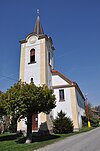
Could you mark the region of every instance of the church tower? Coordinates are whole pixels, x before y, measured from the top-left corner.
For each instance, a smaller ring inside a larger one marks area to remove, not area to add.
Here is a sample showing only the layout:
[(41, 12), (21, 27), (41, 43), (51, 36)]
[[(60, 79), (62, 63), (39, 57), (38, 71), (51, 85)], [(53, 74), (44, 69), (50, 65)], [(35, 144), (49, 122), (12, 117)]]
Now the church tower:
[(25, 82), (30, 83), (30, 81), (33, 81), (37, 86), (45, 84), (49, 87), (51, 87), (52, 83), (51, 82), (51, 71), (53, 68), (53, 59), (54, 49), (51, 37), (49, 37), (45, 34), (44, 33), (42, 26), (40, 22), (40, 18), (38, 15), (36, 21), (34, 29), (34, 31), (26, 36), (25, 40), (21, 40), (20, 42), (21, 44), (21, 48), (20, 65), (20, 79)]
[[(21, 45), (20, 64), (20, 72), (19, 79), (23, 81), (23, 82), (30, 83), (32, 80), (36, 86), (41, 86), (45, 84), (46, 85), (50, 88), (52, 87), (52, 74), (51, 70), (53, 69), (53, 64), (54, 50), (53, 43), (51, 37), (50, 37), (45, 34), (44, 33), (40, 20), (40, 16), (38, 14), (36, 21), (33, 32), (27, 35), (25, 39), (20, 41)], [(33, 119), (32, 126), (32, 131), (40, 129), (41, 123), (47, 123), (48, 117), (43, 113), (39, 113), (41, 114), (34, 115), (32, 121)], [(17, 130), (25, 130), (26, 128), (25, 121), (24, 119), (20, 121), (22, 122), (18, 122)]]

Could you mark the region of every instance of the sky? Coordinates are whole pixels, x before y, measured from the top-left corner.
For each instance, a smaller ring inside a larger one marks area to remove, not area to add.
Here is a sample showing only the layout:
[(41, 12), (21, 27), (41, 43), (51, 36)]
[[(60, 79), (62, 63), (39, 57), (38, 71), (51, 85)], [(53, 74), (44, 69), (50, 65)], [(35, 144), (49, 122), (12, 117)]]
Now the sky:
[(15, 83), (19, 80), (19, 75), (20, 53), (20, 45), (19, 41), (25, 38), (29, 33), (33, 32), (34, 27), (37, 15), (37, 9), (41, 10), (40, 11), (40, 18), (43, 29), (45, 34), (52, 37), (53, 43), (55, 48), (54, 55), (54, 68), (73, 81), (76, 81), (84, 95), (87, 95), (88, 100), (93, 106), (100, 105), (100, 0), (40, 0), (0, 0), (0, 90), (4, 92), (8, 89)]

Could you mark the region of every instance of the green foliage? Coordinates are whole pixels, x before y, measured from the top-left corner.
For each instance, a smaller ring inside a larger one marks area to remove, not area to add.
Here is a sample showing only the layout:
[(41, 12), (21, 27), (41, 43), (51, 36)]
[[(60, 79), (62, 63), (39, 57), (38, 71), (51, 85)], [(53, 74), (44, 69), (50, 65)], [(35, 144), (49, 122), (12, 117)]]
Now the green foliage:
[[(99, 125), (99, 120), (100, 119), (96, 118), (91, 117), (90, 120), (91, 126), (94, 127), (98, 127)], [(82, 126), (87, 126), (88, 124), (88, 118), (86, 117), (82, 117)]]
[(0, 115), (2, 116), (3, 115), (7, 115), (7, 113), (5, 107), (5, 93), (4, 93), (0, 91)]
[(20, 80), (19, 82), (14, 85), (14, 86), (7, 90), (6, 95), (5, 93), (6, 99), (6, 107), (5, 107), (8, 113), (13, 116), (13, 114), (17, 116), (15, 117), (21, 117), (19, 118), (27, 117), (29, 115), (34, 114), (38, 112), (42, 112), (49, 113), (55, 106), (55, 96), (53, 94), (53, 90), (48, 89), (48, 87), (46, 86), (41, 87), (37, 87), (33, 84), (35, 83), (26, 84), (28, 83), (22, 83)]
[(92, 127), (99, 127), (99, 119), (97, 118), (92, 118), (94, 117), (90, 118), (90, 122)]
[(61, 111), (63, 110), (61, 110), (59, 114), (58, 112), (58, 115), (54, 121), (53, 122), (53, 126), (54, 124), (53, 129), (54, 133), (62, 134), (65, 133), (69, 133), (73, 132), (73, 124), (69, 117), (64, 116), (67, 115)]
[(15, 133), (17, 130), (17, 118), (13, 116), (10, 123), (9, 128), (9, 132), (11, 133)]
[(91, 118), (93, 117), (92, 106), (92, 105), (89, 101), (88, 104), (88, 117)]
[(82, 127), (86, 127), (88, 123), (88, 118), (86, 116), (82, 116)]
[[(29, 121), (27, 121), (27, 125), (31, 125), (32, 116), (33, 114), (41, 112), (48, 113), (55, 107), (55, 95), (53, 94), (53, 90), (50, 90), (47, 86), (37, 87), (33, 82), (29, 84), (19, 81), (19, 82), (15, 84), (9, 89), (7, 91), (4, 96), (5, 96), (5, 108), (8, 114), (15, 118), (15, 119), (19, 119), (19, 120), (23, 118), (28, 117)], [(30, 128), (33, 126), (29, 126)], [(30, 120), (30, 124), (29, 122)]]

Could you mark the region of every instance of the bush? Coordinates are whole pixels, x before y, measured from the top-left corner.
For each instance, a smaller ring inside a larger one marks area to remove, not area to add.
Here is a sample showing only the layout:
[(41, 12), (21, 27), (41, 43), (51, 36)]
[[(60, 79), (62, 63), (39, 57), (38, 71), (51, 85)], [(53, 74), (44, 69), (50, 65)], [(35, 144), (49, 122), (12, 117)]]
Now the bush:
[(99, 119), (97, 118), (93, 118), (93, 116), (90, 120), (91, 126), (94, 127), (99, 127)]
[[(99, 120), (100, 119), (96, 118), (91, 117), (90, 120), (91, 126), (94, 127), (98, 127), (99, 125)], [(82, 126), (87, 126), (88, 124), (88, 118), (86, 117), (82, 117)]]
[(86, 116), (82, 116), (82, 127), (86, 127), (88, 124), (88, 118)]
[(67, 115), (63, 112), (62, 111), (61, 109), (60, 114), (59, 112), (56, 118), (53, 122), (53, 129), (54, 133), (62, 134), (66, 133), (70, 133), (73, 132), (73, 124), (69, 117), (64, 116)]

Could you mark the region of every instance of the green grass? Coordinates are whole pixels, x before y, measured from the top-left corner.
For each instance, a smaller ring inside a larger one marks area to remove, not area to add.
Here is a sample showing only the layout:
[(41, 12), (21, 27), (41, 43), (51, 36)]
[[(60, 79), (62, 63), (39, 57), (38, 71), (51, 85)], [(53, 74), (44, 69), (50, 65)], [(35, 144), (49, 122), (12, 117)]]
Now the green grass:
[[(13, 139), (14, 134), (10, 135), (12, 134), (8, 135), (7, 133), (7, 137), (8, 136), (12, 137), (11, 136), (13, 137), (11, 138), (12, 140), (8, 140), (8, 137), (6, 141), (6, 135), (5, 137), (4, 139), (3, 137), (3, 141), (1, 138), (0, 145), (0, 151), (33, 151), (35, 149), (39, 149), (37, 148), (43, 147), (49, 144), (51, 144), (57, 141), (64, 139), (66, 137), (73, 135), (74, 133), (71, 134), (61, 134), (63, 135), (59, 134), (53, 135), (43, 136), (39, 137), (41, 136), (34, 136), (33, 139), (33, 143), (29, 144), (24, 144), (25, 140), (25, 138), (23, 137), (15, 138)], [(4, 136), (2, 135), (0, 135), (0, 138)]]
[(79, 133), (90, 131), (91, 130), (95, 128), (93, 127), (89, 127), (91, 128), (86, 127), (82, 127), (84, 128), (80, 129)]
[(18, 137), (18, 135), (14, 134), (7, 133), (3, 134), (0, 134), (0, 151), (32, 151), (41, 147), (43, 147), (49, 144), (51, 144), (58, 141), (70, 136), (84, 132), (91, 130), (93, 128), (83, 128), (78, 132), (67, 134), (57, 134), (45, 136), (34, 136), (33, 139), (33, 143), (29, 144), (25, 144), (24, 141), (25, 143), (25, 138), (23, 137)]

